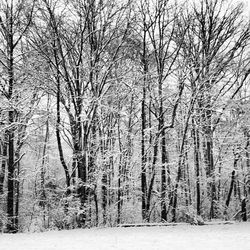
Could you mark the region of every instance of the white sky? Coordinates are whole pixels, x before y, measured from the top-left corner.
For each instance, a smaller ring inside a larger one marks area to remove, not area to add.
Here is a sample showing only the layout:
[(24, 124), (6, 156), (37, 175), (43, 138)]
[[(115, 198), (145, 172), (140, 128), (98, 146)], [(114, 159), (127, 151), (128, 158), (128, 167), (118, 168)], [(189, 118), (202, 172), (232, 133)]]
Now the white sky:
[(247, 13), (248, 11), (249, 18), (250, 16), (250, 0), (240, 0), (242, 1), (238, 0), (233, 0), (231, 1), (236, 3), (239, 2), (244, 2), (247, 8), (246, 9)]

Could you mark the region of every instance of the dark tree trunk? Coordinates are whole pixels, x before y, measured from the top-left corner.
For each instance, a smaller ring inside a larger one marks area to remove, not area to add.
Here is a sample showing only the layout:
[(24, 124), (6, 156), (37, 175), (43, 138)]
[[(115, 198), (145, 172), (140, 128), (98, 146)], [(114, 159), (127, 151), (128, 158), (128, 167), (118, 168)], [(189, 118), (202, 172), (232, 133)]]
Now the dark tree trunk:
[(159, 74), (158, 87), (159, 107), (159, 118), (158, 116), (160, 138), (161, 154), (161, 220), (163, 221), (167, 221), (167, 217), (166, 198), (167, 187), (166, 178), (166, 165), (168, 162), (168, 157), (166, 149), (166, 136), (164, 126), (164, 118), (163, 101), (162, 86), (163, 82), (162, 77), (162, 68), (160, 68), (158, 74)]
[(117, 204), (117, 223), (120, 224), (121, 222), (121, 218), (122, 200), (123, 191), (122, 188), (122, 174), (123, 176), (122, 161), (123, 157), (122, 152), (121, 133), (120, 135), (120, 118), (119, 116), (118, 127), (118, 134), (119, 152), (120, 156), (119, 157), (119, 162), (118, 177), (118, 181)]
[(213, 157), (214, 159), (213, 152), (213, 133), (211, 127), (211, 111), (209, 107), (207, 107), (207, 111), (205, 117), (203, 121), (205, 124), (203, 128), (204, 134), (204, 140), (203, 145), (204, 155), (206, 170), (206, 175), (209, 180), (208, 187), (208, 198), (209, 198), (211, 202), (210, 213), (210, 219), (216, 218), (217, 211), (216, 210), (216, 194), (215, 173), (214, 162)]
[(129, 199), (130, 191), (129, 184), (129, 178), (130, 170), (132, 159), (132, 154), (133, 150), (132, 146), (132, 138), (133, 118), (132, 116), (134, 108), (134, 101), (135, 95), (136, 94), (132, 93), (131, 101), (130, 105), (128, 123), (128, 128), (127, 143), (126, 154), (124, 164), (124, 172), (125, 190), (124, 194), (126, 195), (126, 199)]
[(99, 210), (98, 201), (97, 192), (96, 188), (97, 190), (96, 185), (94, 191), (94, 196), (95, 210), (96, 216), (95, 221), (96, 219), (95, 224), (97, 227), (99, 223)]
[(57, 117), (56, 128), (56, 136), (58, 148), (59, 153), (60, 161), (64, 170), (66, 180), (67, 192), (68, 194), (69, 192), (70, 180), (70, 176), (69, 172), (68, 167), (64, 159), (63, 149), (62, 146), (60, 133), (61, 115), (60, 105), (61, 97), (61, 87), (59, 65), (58, 59), (57, 52), (58, 51), (54, 50), (54, 56), (57, 68), (57, 72), (56, 79), (57, 84), (56, 101), (56, 113)]
[[(14, 210), (14, 199), (15, 195), (14, 182), (14, 133), (13, 128), (10, 128), (8, 132), (9, 136), (8, 145), (9, 143), (8, 152), (8, 184), (7, 203), (7, 213), (8, 219), (7, 228), (8, 232), (16, 232), (16, 230), (14, 222), (14, 215), (15, 217)], [(9, 111), (9, 123), (13, 125), (13, 118), (14, 114), (13, 111)]]
[(241, 213), (242, 221), (245, 221), (243, 222), (247, 221), (247, 217), (246, 202), (246, 198), (244, 198), (241, 202)]
[[(20, 191), (20, 162), (18, 162), (16, 163), (15, 180), (15, 209), (14, 207), (15, 213), (14, 222), (15, 228), (18, 232), (19, 226), (19, 207)], [(19, 159), (19, 155), (18, 153), (16, 159)]]
[(180, 149), (178, 160), (178, 168), (177, 173), (176, 182), (171, 199), (170, 200), (170, 207), (172, 207), (172, 222), (176, 222), (176, 216), (178, 193), (179, 184), (181, 180), (183, 177), (183, 173), (184, 173), (183, 169), (185, 165), (185, 152), (184, 152), (186, 140), (187, 133), (189, 125), (189, 121), (193, 108), (194, 103), (193, 100), (190, 104), (189, 110), (187, 116), (183, 132), (182, 140), (181, 144)]
[(107, 222), (107, 198), (108, 192), (107, 188), (108, 184), (108, 177), (106, 171), (108, 169), (104, 169), (104, 172), (102, 176), (102, 201), (103, 217), (103, 224), (105, 225)]
[[(95, 192), (97, 191), (96, 188), (96, 179), (95, 175), (97, 167), (96, 166), (97, 145), (97, 116), (93, 121), (92, 123), (90, 140), (88, 159), (87, 179), (87, 182), (90, 183), (90, 186), (87, 191), (86, 195), (88, 196), (87, 198), (90, 204), (92, 204), (93, 200), (95, 202)], [(96, 224), (97, 224), (99, 220), (98, 215), (98, 203), (95, 203), (95, 207), (96, 212), (95, 216)], [(88, 209), (91, 210), (91, 205), (90, 205)], [(90, 219), (91, 221), (91, 217), (90, 215)], [(93, 188), (94, 185), (94, 190)]]
[(250, 195), (250, 185), (248, 185), (250, 182), (250, 153), (249, 149), (250, 143), (250, 132), (247, 128), (246, 130), (245, 128), (244, 135), (246, 139), (245, 153), (246, 161), (246, 174), (244, 178), (244, 194), (246, 198), (249, 193)]
[(141, 181), (142, 201), (142, 219), (145, 220), (147, 219), (146, 201), (147, 197), (147, 188), (146, 171), (146, 167), (147, 159), (145, 147), (145, 140), (146, 120), (146, 86), (148, 70), (148, 63), (146, 57), (147, 56), (146, 49), (146, 24), (144, 21), (144, 27), (143, 48), (143, 54), (142, 58), (143, 70), (143, 87), (142, 92), (141, 113)]
[(3, 193), (3, 190), (4, 186), (5, 176), (7, 160), (7, 153), (8, 147), (7, 143), (8, 139), (8, 135), (6, 131), (4, 134), (4, 139), (2, 145), (2, 157), (1, 155), (2, 159), (1, 163), (0, 178), (0, 195), (4, 194)]
[(155, 167), (157, 159), (158, 151), (158, 139), (156, 139), (154, 143), (153, 152), (152, 169), (152, 174), (149, 185), (147, 197), (146, 212), (147, 210), (147, 220), (149, 223), (150, 219), (150, 209), (152, 193), (154, 183), (155, 179), (156, 172)]
[(199, 133), (197, 129), (196, 128), (195, 122), (193, 118), (192, 117), (192, 121), (193, 129), (192, 131), (193, 133), (194, 154), (194, 161), (196, 177), (196, 205), (197, 215), (200, 215), (201, 211), (200, 186), (200, 170), (199, 153)]
[(121, 211), (122, 203), (121, 196), (122, 198), (121, 189), (121, 179), (120, 174), (121, 170), (120, 167), (120, 163), (119, 165), (119, 170), (118, 185), (118, 193), (117, 197), (118, 201), (117, 202), (117, 224), (120, 224), (121, 222)]
[[(190, 169), (188, 159), (189, 161), (188, 154), (188, 149), (185, 149), (185, 192), (186, 204), (187, 208), (189, 205), (192, 205), (192, 194), (191, 190), (190, 173)], [(187, 147), (187, 143), (186, 141), (186, 145)]]
[[(10, 232), (17, 232), (17, 231), (14, 224), (14, 199), (15, 195), (14, 184), (14, 156), (15, 152), (14, 145), (14, 111), (12, 107), (10, 107), (10, 109), (8, 113), (8, 122), (10, 127), (8, 131), (8, 182), (7, 205), (7, 215), (8, 219), (7, 226), (7, 231)], [(14, 78), (14, 61), (13, 56), (14, 52), (13, 31), (13, 16), (12, 10), (13, 12), (13, 6), (11, 6), (10, 15), (8, 38), (8, 54), (9, 58), (8, 59), (8, 99), (10, 103), (11, 104), (13, 96)]]
[(76, 161), (77, 163), (78, 177), (81, 181), (80, 185), (78, 188), (78, 193), (80, 200), (80, 209), (81, 211), (80, 218), (79, 222), (81, 227), (84, 227), (86, 223), (86, 205), (87, 197), (86, 186), (87, 176), (86, 156), (85, 152), (81, 152), (78, 147), (77, 150), (77, 154)]
[(217, 197), (219, 203), (222, 197), (222, 184), (221, 186), (222, 181), (221, 176), (222, 178), (221, 174), (222, 170), (222, 159), (220, 154), (218, 157), (219, 162), (218, 173), (219, 178), (218, 182), (218, 186), (217, 191), (218, 189), (217, 195), (218, 193)]
[(73, 184), (77, 184), (77, 194), (80, 200), (80, 208), (81, 212), (79, 215), (78, 222), (78, 226), (80, 227), (84, 227), (86, 222), (86, 207), (87, 195), (86, 191), (87, 171), (86, 159), (87, 141), (87, 136), (83, 135), (82, 130), (80, 114), (81, 113), (79, 108), (79, 106), (74, 119), (75, 120), (71, 120), (71, 126), (73, 146), (73, 156), (72, 171), (72, 175), (76, 176), (76, 172), (78, 178), (76, 183), (76, 178), (73, 183)]
[(70, 177), (68, 168), (66, 163), (64, 159), (63, 149), (62, 146), (60, 132), (60, 102), (57, 98), (57, 116), (56, 133), (57, 143), (58, 147), (59, 155), (62, 166), (64, 170), (66, 181), (66, 185), (68, 189), (70, 185)]
[(165, 130), (163, 129), (164, 125), (163, 110), (162, 103), (161, 105), (160, 114), (159, 125), (161, 132), (161, 174), (161, 220), (163, 221), (167, 221), (167, 217), (166, 198), (167, 187), (166, 180), (166, 165), (168, 162), (168, 158), (166, 150), (166, 145)]
[[(40, 173), (41, 183), (40, 196), (40, 200), (39, 204), (43, 207), (44, 213), (45, 211), (46, 198), (45, 187), (45, 177), (46, 171), (45, 167), (46, 159), (47, 146), (49, 138), (49, 118), (48, 116), (46, 122), (45, 135), (43, 149), (42, 156), (42, 160)], [(48, 95), (47, 106), (47, 115), (49, 115), (49, 106), (50, 104), (49, 97)]]
[(229, 205), (232, 193), (235, 181), (235, 170), (233, 170), (232, 173), (230, 186), (229, 191), (226, 202), (226, 207), (230, 206)]
[(145, 108), (146, 90), (144, 86), (143, 91), (143, 98), (141, 106), (142, 106), (141, 115), (142, 124), (141, 137), (141, 165), (142, 163), (141, 170), (141, 181), (142, 199), (142, 217), (144, 221), (147, 218), (146, 203), (147, 190), (146, 173), (146, 160), (147, 162), (145, 147), (145, 138), (146, 120)]

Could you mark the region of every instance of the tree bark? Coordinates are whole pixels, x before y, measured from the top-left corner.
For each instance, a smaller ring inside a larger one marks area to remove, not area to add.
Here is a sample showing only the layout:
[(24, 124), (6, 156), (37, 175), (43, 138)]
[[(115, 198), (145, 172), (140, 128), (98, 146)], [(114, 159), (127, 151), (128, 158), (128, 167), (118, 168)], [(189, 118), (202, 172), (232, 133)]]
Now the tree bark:
[(56, 82), (57, 86), (56, 97), (56, 136), (58, 149), (59, 153), (60, 161), (64, 170), (66, 180), (67, 192), (68, 194), (69, 192), (70, 180), (70, 176), (69, 172), (68, 167), (65, 161), (63, 151), (61, 140), (60, 132), (61, 116), (60, 104), (61, 98), (61, 89), (60, 74), (58, 58), (57, 52), (55, 48), (55, 44), (54, 43), (54, 48), (53, 53), (54, 51), (54, 57), (56, 64)]
[(145, 19), (144, 21), (144, 25), (143, 44), (143, 54), (142, 58), (143, 70), (143, 84), (142, 91), (141, 112), (141, 177), (142, 205), (142, 219), (145, 220), (147, 219), (146, 201), (147, 197), (147, 188), (146, 171), (146, 167), (147, 159), (145, 147), (145, 141), (146, 119), (146, 86), (148, 70), (147, 54), (146, 49), (146, 28)]
[(200, 170), (199, 153), (199, 133), (196, 127), (195, 123), (194, 118), (192, 118), (192, 122), (193, 128), (192, 133), (193, 131), (193, 136), (194, 154), (194, 161), (196, 177), (196, 207), (197, 215), (200, 215), (201, 213), (201, 207), (200, 182)]
[(243, 222), (247, 221), (247, 217), (246, 202), (246, 198), (244, 198), (243, 200), (242, 198), (241, 205), (241, 213), (242, 221), (245, 221)]
[(235, 170), (233, 170), (232, 173), (230, 186), (229, 191), (226, 202), (226, 207), (228, 207), (230, 202), (231, 197), (234, 185), (235, 179)]
[(12, 103), (14, 82), (14, 60), (13, 56), (14, 52), (13, 31), (13, 2), (11, 2), (10, 13), (8, 39), (8, 100), (10, 105), (8, 113), (8, 122), (10, 127), (8, 130), (8, 182), (7, 205), (7, 218), (8, 216), (7, 228), (8, 232), (17, 232), (14, 222), (14, 199), (15, 195), (14, 184), (14, 156), (15, 152), (14, 145), (14, 111), (11, 104)]
[(8, 147), (7, 143), (8, 139), (8, 135), (6, 131), (4, 133), (2, 145), (2, 158), (1, 163), (0, 180), (0, 195), (4, 194), (3, 193), (3, 190), (4, 186), (5, 176), (7, 161), (7, 153)]

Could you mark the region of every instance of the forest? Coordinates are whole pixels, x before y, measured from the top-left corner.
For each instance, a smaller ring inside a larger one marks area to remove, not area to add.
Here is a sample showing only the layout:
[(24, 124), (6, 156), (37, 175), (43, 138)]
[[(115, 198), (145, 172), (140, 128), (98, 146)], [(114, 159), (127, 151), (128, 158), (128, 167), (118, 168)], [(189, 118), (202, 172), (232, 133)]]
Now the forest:
[(250, 192), (250, 88), (249, 84), (250, 66), (250, 20), (245, 3), (225, 0), (191, 0), (187, 1), (163, 0), (0, 0), (0, 231), (11, 233), (43, 231), (53, 229), (67, 229), (103, 226), (111, 227), (124, 224), (180, 222), (199, 224), (212, 220), (232, 220), (247, 221), (250, 216), (250, 205), (248, 199)]

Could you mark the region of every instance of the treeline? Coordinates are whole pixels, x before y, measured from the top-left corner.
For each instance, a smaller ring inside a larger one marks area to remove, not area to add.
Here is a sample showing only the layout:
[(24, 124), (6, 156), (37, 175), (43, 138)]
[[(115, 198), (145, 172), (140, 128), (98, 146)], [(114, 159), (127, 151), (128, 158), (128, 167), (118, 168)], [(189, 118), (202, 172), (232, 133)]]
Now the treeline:
[(0, 228), (7, 232), (45, 230), (49, 228), (68, 228), (102, 226), (113, 226), (125, 223), (150, 222), (175, 222), (182, 221), (196, 223), (212, 219), (240, 219), (246, 222), (248, 215), (249, 176), (250, 172), (249, 82), (250, 66), (249, 54), (250, 34), (249, 18), (246, 14), (244, 4), (221, 0), (206, 0), (181, 2), (169, 0), (17, 0), (8, 0), (0, 3), (0, 199)]

